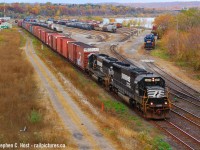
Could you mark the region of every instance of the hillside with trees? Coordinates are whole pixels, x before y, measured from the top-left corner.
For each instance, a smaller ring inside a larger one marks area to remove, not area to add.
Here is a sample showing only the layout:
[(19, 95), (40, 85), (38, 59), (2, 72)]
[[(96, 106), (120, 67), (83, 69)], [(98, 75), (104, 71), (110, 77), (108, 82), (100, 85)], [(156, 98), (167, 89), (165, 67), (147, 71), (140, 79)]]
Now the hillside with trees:
[[(37, 3), (33, 4), (19, 3), (6, 4), (5, 8), (6, 10), (6, 15), (9, 16), (13, 18), (22, 18), (25, 16), (33, 15), (37, 16), (39, 15), (44, 16), (48, 16), (52, 17), (57, 16), (64, 16), (62, 15), (69, 16), (88, 16), (93, 15), (91, 16), (95, 16), (122, 15), (131, 15), (135, 16), (142, 15), (148, 16), (149, 15), (154, 15), (161, 12), (161, 11), (156, 10), (152, 9), (136, 8), (127, 6), (117, 5), (116, 6), (109, 4), (80, 4), (82, 5), (76, 4), (53, 4), (49, 2), (48, 3), (42, 4)], [(4, 4), (0, 2), (0, 17), (3, 16)]]
[(200, 44), (199, 40), (200, 30), (200, 10), (198, 9), (188, 9), (190, 10), (186, 10), (182, 11), (176, 15), (167, 14), (163, 15), (160, 15), (160, 16), (156, 18), (154, 24), (158, 27), (157, 31), (159, 35), (163, 38), (161, 38), (160, 47), (165, 52), (173, 59), (180, 64), (184, 66), (188, 66), (192, 68), (196, 71), (200, 71)]

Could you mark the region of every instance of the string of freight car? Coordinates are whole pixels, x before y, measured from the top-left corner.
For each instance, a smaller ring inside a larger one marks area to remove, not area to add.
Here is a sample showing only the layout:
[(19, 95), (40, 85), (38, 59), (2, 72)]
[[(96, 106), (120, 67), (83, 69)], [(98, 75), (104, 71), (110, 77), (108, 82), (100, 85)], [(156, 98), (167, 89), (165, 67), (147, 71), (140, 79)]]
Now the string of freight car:
[(103, 84), (107, 88), (114, 92), (120, 97), (121, 97), (126, 101), (132, 106), (137, 108), (143, 112), (145, 118), (162, 119), (167, 118), (170, 110), (170, 103), (169, 99), (165, 90), (165, 81), (160, 77), (152, 73), (150, 73), (145, 70), (132, 65), (126, 62), (122, 62), (114, 58), (104, 54), (99, 54), (99, 48), (80, 42), (75, 41), (74, 39), (68, 38), (61, 34), (53, 32), (45, 28), (25, 22), (19, 22), (18, 25), (30, 32), (32, 34), (53, 50), (61, 55), (83, 71), (89, 73), (90, 76), (96, 79), (99, 83)]

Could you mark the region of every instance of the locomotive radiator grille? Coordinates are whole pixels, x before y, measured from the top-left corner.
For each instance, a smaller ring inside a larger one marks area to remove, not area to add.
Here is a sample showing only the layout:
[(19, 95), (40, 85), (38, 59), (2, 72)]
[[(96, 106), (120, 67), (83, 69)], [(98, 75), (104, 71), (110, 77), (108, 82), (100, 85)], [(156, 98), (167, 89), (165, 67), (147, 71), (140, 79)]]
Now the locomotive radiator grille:
[(161, 98), (165, 97), (165, 90), (162, 88), (154, 88), (152, 87), (147, 89), (147, 94), (149, 98)]

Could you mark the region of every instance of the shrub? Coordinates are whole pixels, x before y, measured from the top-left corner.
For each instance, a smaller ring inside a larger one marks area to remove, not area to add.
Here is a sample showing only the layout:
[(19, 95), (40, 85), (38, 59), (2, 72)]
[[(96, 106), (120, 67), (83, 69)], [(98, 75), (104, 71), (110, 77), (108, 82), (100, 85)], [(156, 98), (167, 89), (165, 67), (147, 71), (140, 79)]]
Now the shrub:
[(172, 150), (171, 146), (167, 143), (160, 137), (156, 137), (153, 141), (153, 149), (164, 150)]
[(32, 110), (30, 115), (28, 116), (28, 120), (32, 123), (37, 123), (41, 121), (42, 119), (42, 115), (36, 110)]

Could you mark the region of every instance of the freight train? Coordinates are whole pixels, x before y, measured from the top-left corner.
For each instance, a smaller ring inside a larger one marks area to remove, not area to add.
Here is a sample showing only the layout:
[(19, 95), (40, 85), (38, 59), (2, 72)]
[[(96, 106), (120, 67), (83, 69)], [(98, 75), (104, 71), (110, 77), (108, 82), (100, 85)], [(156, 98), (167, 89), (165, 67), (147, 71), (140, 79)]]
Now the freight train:
[(95, 30), (99, 31), (110, 32), (115, 33), (117, 29), (117, 26), (113, 24), (112, 25), (110, 24), (105, 25), (101, 24), (88, 23), (82, 22), (68, 22), (67, 21), (66, 26), (71, 27), (78, 28), (86, 30)]
[(155, 47), (155, 38), (154, 34), (151, 33), (151, 34), (146, 35), (144, 39), (144, 48), (147, 49), (154, 49)]
[(94, 23), (90, 23), (74, 21), (51, 21), (47, 20), (48, 23), (43, 22), (39, 22), (35, 19), (29, 19), (26, 18), (23, 20), (32, 24), (40, 26), (54, 30), (58, 32), (62, 32), (63, 30), (63, 26), (71, 27), (76, 28), (87, 30), (94, 30), (106, 32), (110, 32), (115, 33), (117, 29), (117, 26), (114, 24), (108, 24), (106, 25)]
[(126, 101), (133, 107), (137, 108), (146, 118), (161, 119), (168, 118), (169, 113), (170, 109), (170, 102), (167, 96), (165, 88), (165, 81), (160, 77), (152, 73), (150, 73), (145, 70), (119, 61), (115, 58), (109, 56), (105, 54), (99, 54), (99, 48), (80, 42), (75, 41), (74, 39), (68, 38), (61, 34), (51, 31), (40, 26), (35, 25), (25, 22), (18, 22), (19, 26), (25, 29), (35, 36), (54, 51), (58, 53), (71, 62), (71, 63), (90, 75), (91, 77), (95, 79), (101, 84), (105, 85), (105, 88), (112, 92), (116, 93)]

